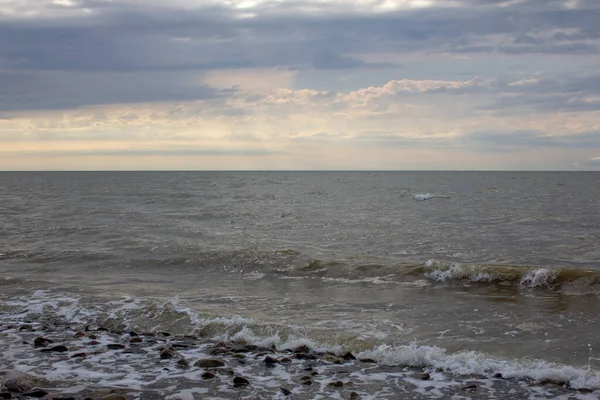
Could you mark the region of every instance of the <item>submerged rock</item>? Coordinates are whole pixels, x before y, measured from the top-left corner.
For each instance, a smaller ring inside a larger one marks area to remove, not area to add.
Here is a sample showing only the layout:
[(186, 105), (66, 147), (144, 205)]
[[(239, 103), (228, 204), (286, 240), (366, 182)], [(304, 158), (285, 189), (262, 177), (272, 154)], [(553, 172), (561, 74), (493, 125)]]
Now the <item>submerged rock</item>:
[(239, 376), (235, 377), (234, 376), (233, 383), (234, 387), (244, 387), (250, 384), (250, 383), (246, 378)]
[(204, 368), (215, 368), (224, 367), (225, 363), (219, 360), (215, 359), (201, 359), (197, 361), (194, 364), (195, 367)]
[(126, 346), (122, 344), (118, 343), (111, 343), (107, 345), (107, 348), (113, 350), (117, 350), (124, 349)]
[(289, 389), (282, 387), (280, 389), (283, 394), (287, 396), (291, 394), (292, 393)]
[(34, 339), (34, 347), (44, 347), (51, 343), (53, 343), (53, 340), (46, 338), (42, 337), (38, 337)]
[(163, 359), (169, 359), (174, 357), (178, 354), (175, 351), (169, 348), (166, 348), (160, 352), (160, 358)]
[(40, 351), (42, 352), (65, 352), (69, 351), (67, 347), (63, 345), (60, 345), (49, 348), (45, 348)]
[(215, 378), (216, 375), (214, 373), (207, 371), (206, 371), (200, 375), (204, 379), (211, 379)]

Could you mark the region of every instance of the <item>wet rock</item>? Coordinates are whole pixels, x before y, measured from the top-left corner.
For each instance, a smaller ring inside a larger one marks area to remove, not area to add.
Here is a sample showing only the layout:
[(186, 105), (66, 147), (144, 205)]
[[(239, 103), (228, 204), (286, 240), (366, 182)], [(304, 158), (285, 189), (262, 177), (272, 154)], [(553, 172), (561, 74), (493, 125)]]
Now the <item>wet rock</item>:
[(107, 344), (107, 348), (111, 350), (120, 350), (125, 348), (126, 346), (122, 344), (118, 343), (109, 343), (111, 344)]
[(251, 383), (245, 378), (240, 376), (236, 376), (235, 378), (234, 376), (233, 383), (234, 387), (244, 387), (249, 385)]
[(7, 380), (4, 385), (8, 391), (12, 392), (21, 393), (27, 392), (31, 390), (34, 386), (34, 378), (26, 374), (22, 373), (12, 373)]
[(215, 368), (224, 367), (225, 363), (219, 360), (215, 359), (201, 359), (197, 361), (194, 364), (195, 367), (204, 368)]
[(263, 361), (265, 364), (273, 366), (274, 365), (280, 362), (276, 359), (270, 356), (266, 356), (264, 360)]
[(25, 324), (27, 325), (22, 325), (19, 327), (19, 331), (25, 331), (32, 332), (36, 330), (31, 326), (32, 325)]
[(318, 372), (316, 371), (312, 371), (311, 370), (310, 375), (314, 376), (318, 375)]
[(137, 337), (140, 335), (134, 331), (130, 331), (129, 334), (132, 337)]
[(351, 352), (347, 352), (341, 356), (341, 358), (348, 361), (351, 360), (356, 360), (356, 358)]
[(246, 355), (239, 353), (235, 353), (231, 355), (232, 357), (237, 358), (241, 360), (245, 359), (246, 357)]
[(300, 378), (301, 382), (302, 381), (312, 380), (313, 376), (311, 375), (305, 375)]
[(215, 378), (216, 375), (214, 373), (207, 371), (203, 373), (202, 372), (201, 377), (204, 379), (211, 379)]
[(72, 355), (71, 354), (71, 358), (86, 358), (87, 356), (88, 355), (84, 352), (78, 352), (80, 353), (76, 353)]
[(42, 398), (48, 394), (48, 392), (42, 389), (39, 389), (37, 388), (25, 393), (23, 393), (23, 396), (28, 397)]
[(282, 387), (280, 389), (283, 394), (287, 396), (291, 394), (292, 393), (289, 389)]
[(302, 381), (302, 384), (305, 385), (312, 385), (313, 383), (313, 381), (311, 380), (306, 380)]
[(311, 351), (311, 350), (308, 346), (304, 345), (302, 345), (297, 347), (292, 350), (295, 353), (310, 353)]
[(45, 348), (40, 351), (42, 352), (65, 352), (69, 351), (67, 347), (63, 345), (59, 345), (49, 348)]
[(344, 385), (345, 384), (341, 381), (333, 381), (328, 384), (328, 386), (333, 387), (343, 387)]
[(340, 364), (341, 362), (341, 361), (337, 356), (327, 353), (328, 354), (324, 354), (322, 358), (325, 361), (330, 362), (336, 364)]
[(53, 343), (53, 340), (46, 338), (42, 337), (38, 337), (34, 339), (34, 347), (38, 348), (39, 347), (44, 347), (51, 343)]
[(82, 331), (78, 331), (74, 333), (73, 337), (77, 338), (82, 337), (86, 336), (84, 335), (86, 334)]
[(112, 393), (113, 394), (109, 394), (101, 398), (101, 400), (128, 400), (126, 396), (124, 395)]
[(157, 335), (165, 337), (170, 337), (171, 335), (171, 333), (167, 332), (158, 332)]
[(9, 392), (0, 392), (0, 399), (12, 399), (12, 394)]
[(75, 398), (58, 393), (54, 393), (56, 394), (48, 394), (41, 398), (41, 400), (75, 400)]
[(296, 353), (295, 356), (296, 359), (305, 360), (315, 360), (316, 358), (316, 356), (312, 354), (304, 353)]
[(141, 337), (137, 336), (138, 337), (134, 337), (129, 340), (129, 343), (132, 344), (139, 343), (143, 342), (143, 339)]
[(477, 386), (475, 384), (472, 384), (462, 387), (462, 390), (470, 392), (476, 391), (477, 390)]
[(503, 375), (501, 373), (497, 373), (492, 376), (495, 378), (500, 379), (504, 379)]
[(98, 339), (98, 336), (94, 334), (90, 334), (89, 333), (88, 338), (93, 340)]
[(180, 358), (177, 362), (177, 367), (184, 369), (186, 369), (190, 367), (190, 365), (188, 361), (184, 358)]
[(358, 360), (362, 362), (365, 363), (376, 363), (378, 362), (373, 359), (369, 358), (362, 358)]
[(169, 359), (174, 357), (178, 354), (175, 351), (169, 348), (166, 348), (160, 352), (160, 358), (163, 359)]
[(181, 343), (172, 343), (171, 346), (172, 348), (177, 349), (187, 349), (191, 346), (189, 344)]
[(99, 327), (95, 330), (97, 331), (106, 332), (110, 331), (106, 328), (102, 327)]
[(351, 392), (348, 397), (348, 400), (358, 400), (359, 396), (357, 392)]
[(291, 359), (287, 357), (284, 357), (280, 359), (280, 363), (291, 363), (292, 361)]
[(102, 344), (99, 341), (93, 340), (86, 343), (86, 345), (88, 345), (92, 346)]
[(431, 378), (430, 374), (428, 372), (424, 372), (421, 377), (420, 379), (423, 380), (430, 380)]

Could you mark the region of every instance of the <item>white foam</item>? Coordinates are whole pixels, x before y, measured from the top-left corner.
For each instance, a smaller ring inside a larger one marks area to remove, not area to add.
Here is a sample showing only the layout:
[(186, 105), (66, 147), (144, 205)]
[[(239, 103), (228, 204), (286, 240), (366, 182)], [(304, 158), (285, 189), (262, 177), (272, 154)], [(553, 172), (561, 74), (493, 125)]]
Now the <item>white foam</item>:
[(423, 193), (425, 194), (414, 194), (413, 197), (415, 200), (422, 201), (429, 200), (435, 198), (436, 196), (432, 194), (428, 193)]
[(372, 358), (385, 365), (402, 365), (416, 367), (428, 367), (459, 375), (481, 375), (488, 376), (499, 373), (506, 378), (528, 378), (538, 382), (549, 380), (556, 382), (569, 382), (570, 387), (576, 389), (600, 389), (600, 372), (589, 369), (585, 369), (539, 360), (510, 360), (498, 358), (482, 353), (471, 351), (460, 352), (449, 354), (445, 349), (435, 346), (420, 346), (415, 343), (396, 346), (382, 345), (372, 350), (362, 352), (358, 356)]
[(538, 268), (530, 271), (523, 276), (520, 281), (520, 285), (526, 287), (532, 288), (542, 286), (550, 286), (554, 282), (557, 277), (557, 271), (553, 269), (543, 268)]
[(457, 279), (468, 280), (472, 282), (491, 282), (498, 279), (496, 275), (489, 273), (478, 271), (473, 266), (465, 266), (458, 263), (452, 263), (447, 266), (438, 263), (433, 260), (428, 260), (424, 266), (428, 271), (424, 274), (426, 278), (439, 282), (445, 282)]

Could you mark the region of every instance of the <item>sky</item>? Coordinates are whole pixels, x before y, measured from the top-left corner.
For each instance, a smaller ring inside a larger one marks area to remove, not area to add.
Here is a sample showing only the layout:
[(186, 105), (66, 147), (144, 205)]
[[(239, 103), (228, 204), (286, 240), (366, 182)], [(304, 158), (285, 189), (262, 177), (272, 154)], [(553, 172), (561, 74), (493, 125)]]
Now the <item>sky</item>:
[(33, 0), (0, 0), (0, 170), (465, 170), (600, 170), (600, 0)]

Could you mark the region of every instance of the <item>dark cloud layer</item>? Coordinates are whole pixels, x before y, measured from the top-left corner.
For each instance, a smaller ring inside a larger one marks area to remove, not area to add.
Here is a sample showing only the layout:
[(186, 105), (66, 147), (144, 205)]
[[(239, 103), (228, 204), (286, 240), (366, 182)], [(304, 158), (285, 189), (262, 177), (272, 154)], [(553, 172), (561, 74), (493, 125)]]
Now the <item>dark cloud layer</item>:
[[(392, 64), (368, 63), (351, 55), (372, 53), (541, 54), (598, 54), (600, 39), (600, 1), (580, 0), (574, 8), (565, 7), (565, 1), (446, 0), (435, 7), (374, 13), (359, 9), (350, 1), (343, 4), (312, 3), (311, 7), (320, 7), (320, 12), (306, 12), (306, 1), (270, 2), (252, 9), (234, 9), (216, 5), (190, 8), (129, 1), (77, 0), (69, 7), (30, 0), (23, 0), (18, 6), (20, 11), (42, 7), (38, 17), (12, 17), (0, 14), (0, 111), (69, 108), (92, 104), (207, 99), (223, 94), (208, 87), (190, 85), (186, 75), (194, 71), (267, 67), (299, 69), (324, 69), (381, 68)], [(520, 98), (499, 101), (490, 107), (517, 107), (520, 101), (549, 109), (594, 109), (595, 105), (566, 99), (541, 99), (525, 94)], [(519, 91), (538, 90), (564, 90), (559, 85), (546, 82), (546, 86), (520, 87)], [(600, 91), (596, 80), (594, 91)]]

